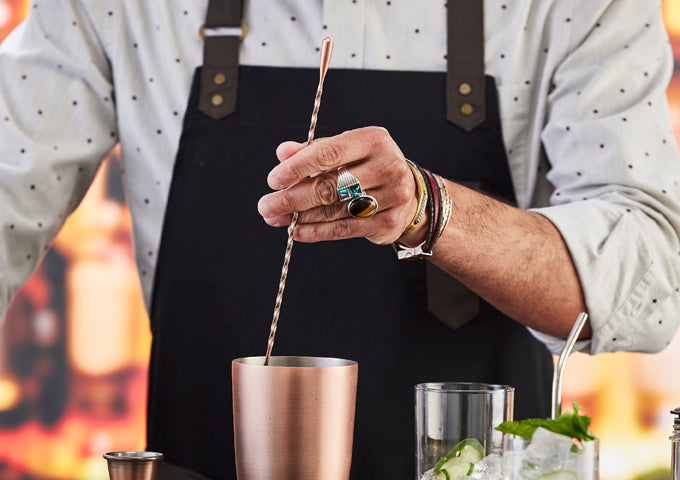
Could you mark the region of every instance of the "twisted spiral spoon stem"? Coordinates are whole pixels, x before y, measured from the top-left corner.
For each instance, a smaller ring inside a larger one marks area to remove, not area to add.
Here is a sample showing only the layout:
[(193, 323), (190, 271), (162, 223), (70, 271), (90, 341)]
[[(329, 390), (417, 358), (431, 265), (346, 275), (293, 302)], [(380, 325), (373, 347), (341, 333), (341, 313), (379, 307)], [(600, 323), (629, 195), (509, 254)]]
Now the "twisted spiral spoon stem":
[[(288, 236), (278, 291), (275, 304), (272, 323), (271, 325), (264, 365), (268, 366), (274, 343), (288, 272), (294, 240), (293, 241), (294, 234), (298, 219), (298, 213), (294, 212), (288, 230)], [(329, 37), (323, 38), (320, 59), (320, 75), (308, 134), (307, 145), (312, 143), (322, 96), (323, 84), (328, 68), (333, 46), (333, 40)]]

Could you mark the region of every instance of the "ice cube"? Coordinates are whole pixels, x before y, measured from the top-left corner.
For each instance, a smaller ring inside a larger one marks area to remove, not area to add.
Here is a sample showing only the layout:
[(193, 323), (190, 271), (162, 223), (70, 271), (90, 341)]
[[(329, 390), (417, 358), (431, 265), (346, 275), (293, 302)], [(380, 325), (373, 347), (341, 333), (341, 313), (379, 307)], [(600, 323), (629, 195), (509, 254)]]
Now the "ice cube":
[(434, 474), (434, 469), (430, 469), (423, 473), (423, 474), (420, 479), (421, 480), (442, 480)]
[(599, 477), (597, 476), (598, 466), (598, 446), (596, 441), (585, 441), (580, 444), (580, 448), (570, 451), (564, 470), (569, 470), (574, 472), (580, 480), (594, 480)]
[(520, 479), (520, 472), (522, 467), (522, 463), (524, 455), (523, 451), (518, 450), (516, 451), (505, 451), (503, 454), (503, 471), (506, 478), (513, 479)]
[(502, 457), (497, 454), (489, 454), (478, 461), (474, 466), (471, 478), (481, 480), (502, 480)]
[(571, 437), (551, 432), (543, 428), (538, 428), (533, 435), (531, 442), (524, 453), (520, 473), (522, 477), (528, 480), (533, 480), (544, 474), (562, 470), (566, 463), (573, 441)]

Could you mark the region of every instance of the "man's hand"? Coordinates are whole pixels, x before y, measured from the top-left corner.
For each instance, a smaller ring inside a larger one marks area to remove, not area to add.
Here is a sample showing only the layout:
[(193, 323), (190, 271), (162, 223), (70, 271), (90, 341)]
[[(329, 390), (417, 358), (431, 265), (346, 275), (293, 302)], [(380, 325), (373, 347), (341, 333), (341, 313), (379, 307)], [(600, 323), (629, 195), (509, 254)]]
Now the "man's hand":
[[(397, 240), (414, 217), (418, 201), (415, 181), (402, 152), (386, 130), (380, 127), (367, 127), (344, 132), (334, 137), (320, 139), (308, 146), (294, 142), (285, 142), (278, 147), (276, 154), (281, 163), (270, 172), (268, 179), (269, 186), (277, 191), (261, 198), (258, 205), (259, 212), (270, 226), (285, 226), (290, 224), (293, 212), (299, 212), (299, 216), (295, 239), (302, 242), (313, 242), (360, 237), (364, 237), (376, 244), (388, 244)], [(359, 180), (364, 193), (375, 198), (378, 203), (378, 212), (372, 217), (359, 219), (351, 217), (347, 210), (347, 202), (340, 202), (336, 187), (339, 167), (344, 167)], [(423, 221), (421, 227), (401, 240), (405, 242), (415, 243), (426, 235), (423, 226), (428, 223)]]
[[(268, 179), (269, 185), (277, 191), (263, 197), (259, 203), (259, 212), (271, 226), (289, 226), (293, 211), (300, 214), (295, 240), (306, 242), (364, 237), (377, 244), (386, 244), (397, 240), (408, 245), (416, 245), (425, 238), (428, 221), (423, 221), (417, 230), (404, 239), (399, 237), (411, 221), (417, 208), (415, 181), (402, 153), (386, 130), (376, 127), (366, 127), (319, 140), (308, 147), (294, 142), (284, 142), (276, 151), (281, 163), (272, 170)], [(459, 280), (501, 311), (523, 324), (549, 334), (566, 338), (579, 313), (586, 309), (580, 283), (568, 250), (559, 232), (549, 220), (538, 214), (513, 207), (451, 181), (445, 180), (454, 205), (452, 216), (429, 261)], [(345, 202), (340, 203), (336, 187), (339, 166), (343, 166), (360, 180), (363, 191), (377, 199), (380, 210), (372, 217), (359, 220), (348, 215)], [(588, 323), (581, 334), (582, 339), (590, 337), (591, 331)]]

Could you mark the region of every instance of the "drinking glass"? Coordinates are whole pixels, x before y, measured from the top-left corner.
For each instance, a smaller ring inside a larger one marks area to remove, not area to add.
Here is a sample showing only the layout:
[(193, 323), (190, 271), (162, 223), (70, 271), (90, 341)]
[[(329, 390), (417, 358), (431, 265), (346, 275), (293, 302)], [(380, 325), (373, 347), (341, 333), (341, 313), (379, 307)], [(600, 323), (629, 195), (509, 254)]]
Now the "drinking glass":
[(416, 478), (420, 479), (424, 473), (433, 468), (437, 462), (461, 441), (468, 438), (476, 438), (484, 448), (484, 455), (501, 453), (503, 435), (494, 428), (503, 422), (513, 420), (514, 388), (506, 385), (455, 382), (424, 383), (415, 385), (416, 440)]
[(515, 435), (504, 435), (503, 442), (503, 480), (534, 480), (550, 474), (558, 474), (555, 472), (563, 472), (565, 476), (559, 478), (569, 478), (575, 480), (599, 480), (599, 439), (576, 443), (569, 437), (538, 429), (533, 438), (528, 439)]
[(351, 463), (356, 396), (358, 365), (355, 361), (332, 358), (312, 357), (278, 357), (272, 356), (268, 366), (264, 366), (264, 357), (249, 357), (237, 359), (232, 362), (234, 429), (237, 479), (244, 480), (348, 480)]

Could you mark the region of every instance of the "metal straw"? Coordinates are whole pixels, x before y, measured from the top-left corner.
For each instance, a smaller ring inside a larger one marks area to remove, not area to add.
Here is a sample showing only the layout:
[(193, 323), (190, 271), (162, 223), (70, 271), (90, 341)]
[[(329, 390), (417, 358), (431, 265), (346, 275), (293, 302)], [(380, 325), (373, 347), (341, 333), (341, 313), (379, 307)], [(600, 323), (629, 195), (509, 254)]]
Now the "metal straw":
[(552, 401), (551, 418), (556, 419), (561, 413), (561, 397), (562, 379), (568, 357), (571, 353), (580, 333), (584, 326), (588, 318), (588, 313), (581, 312), (579, 315), (570, 333), (562, 350), (554, 371), (552, 387)]
[[(278, 323), (288, 271), (293, 243), (294, 232), (298, 221), (298, 212), (293, 212), (291, 223), (288, 228), (288, 238), (284, 256), (284, 260), (279, 285), (268, 342), (264, 365), (267, 366), (270, 358)], [(329, 37), (325, 37), (322, 42), (320, 58), (320, 76), (315, 99), (308, 135), (307, 146), (312, 143), (321, 101), (323, 84), (328, 68), (331, 56), (333, 45), (333, 40)]]

